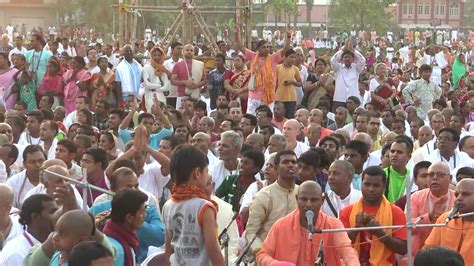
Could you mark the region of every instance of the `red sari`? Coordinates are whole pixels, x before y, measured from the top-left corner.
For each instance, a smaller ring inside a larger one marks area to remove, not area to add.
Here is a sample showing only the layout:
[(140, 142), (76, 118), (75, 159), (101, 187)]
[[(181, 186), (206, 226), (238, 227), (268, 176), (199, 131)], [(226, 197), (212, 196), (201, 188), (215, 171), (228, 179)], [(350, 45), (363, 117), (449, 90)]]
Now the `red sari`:
[[(239, 89), (247, 88), (247, 87), (250, 77), (251, 72), (248, 70), (243, 70), (243, 71), (236, 73), (233, 74), (230, 79), (230, 85), (235, 89)], [(240, 99), (241, 103), (242, 112), (245, 113), (247, 109), (248, 92), (243, 93), (245, 94), (240, 95)], [(236, 100), (239, 96), (239, 95), (235, 95), (231, 93), (227, 92), (227, 97), (229, 101)]]

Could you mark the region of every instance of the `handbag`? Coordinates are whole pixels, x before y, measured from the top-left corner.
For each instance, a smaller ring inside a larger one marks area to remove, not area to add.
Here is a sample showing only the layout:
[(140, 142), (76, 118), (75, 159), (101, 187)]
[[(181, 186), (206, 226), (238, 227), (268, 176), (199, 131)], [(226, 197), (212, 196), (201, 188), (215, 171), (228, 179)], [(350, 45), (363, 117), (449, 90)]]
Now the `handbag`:
[[(197, 87), (197, 89), (187, 88), (186, 86), (185, 91), (185, 95), (190, 97), (195, 100), (198, 100), (200, 96), (200, 91)], [(188, 79), (191, 79), (194, 83), (194, 79), (192, 79), (191, 74), (187, 66), (186, 62), (184, 62), (184, 64), (186, 68), (188, 75)]]

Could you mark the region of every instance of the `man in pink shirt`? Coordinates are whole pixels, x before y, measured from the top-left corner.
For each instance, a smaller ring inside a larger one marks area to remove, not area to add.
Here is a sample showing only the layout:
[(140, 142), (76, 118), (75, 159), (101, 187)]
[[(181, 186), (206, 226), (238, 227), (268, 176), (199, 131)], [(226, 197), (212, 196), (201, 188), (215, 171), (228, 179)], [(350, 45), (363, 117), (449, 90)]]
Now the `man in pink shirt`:
[(284, 217), (278, 220), (271, 228), (256, 258), (258, 265), (274, 265), (286, 263), (297, 265), (313, 265), (316, 261), (321, 240), (323, 241), (324, 249), (324, 260), (325, 265), (337, 266), (342, 265), (360, 265), (356, 251), (351, 246), (351, 242), (346, 232), (331, 233), (325, 234), (313, 234), (313, 239), (309, 239), (309, 235), (308, 222), (305, 215), (306, 211), (312, 210), (314, 214), (314, 228), (319, 229), (328, 229), (343, 228), (343, 224), (336, 218), (330, 217), (319, 211), (323, 202), (321, 186), (315, 181), (305, 181), (299, 188), (297, 196), (297, 200), (298, 208)]
[[(439, 216), (445, 212), (450, 210), (454, 205), (456, 197), (453, 190), (449, 189), (449, 186), (452, 179), (449, 168), (444, 162), (437, 162), (428, 167), (428, 188), (423, 189), (416, 192), (411, 195), (411, 221), (414, 222), (420, 220), (417, 224), (426, 224), (435, 223)], [(431, 232), (431, 228), (425, 228), (416, 228), (413, 232), (413, 253), (414, 255), (423, 248), (425, 241)]]
[[(286, 51), (290, 46), (291, 32), (287, 30), (284, 47), (278, 51), (272, 54), (270, 52), (271, 44), (265, 40), (262, 40), (258, 42), (256, 47), (257, 53), (245, 48), (245, 47), (242, 43), (240, 36), (241, 29), (238, 25), (234, 25), (233, 29), (234, 37), (238, 50), (244, 55), (244, 59), (250, 62), (252, 75), (249, 82), (249, 91), (247, 113), (255, 115), (255, 109), (259, 106), (264, 104), (273, 109), (273, 103), (275, 99), (276, 75), (276, 66), (282, 59)], [(255, 82), (251, 81), (255, 76)]]

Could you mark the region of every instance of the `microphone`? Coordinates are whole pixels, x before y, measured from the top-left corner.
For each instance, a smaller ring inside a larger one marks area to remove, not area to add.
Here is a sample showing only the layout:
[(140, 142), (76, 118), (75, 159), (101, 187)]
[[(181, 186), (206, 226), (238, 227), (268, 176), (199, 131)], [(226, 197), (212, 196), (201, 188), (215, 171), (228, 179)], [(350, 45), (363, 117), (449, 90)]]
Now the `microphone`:
[(308, 226), (308, 230), (309, 230), (311, 234), (312, 234), (316, 233), (314, 231), (314, 227), (313, 223), (314, 219), (314, 212), (311, 210), (307, 210), (305, 213), (306, 218), (307, 220)]
[(455, 218), (456, 215), (459, 210), (459, 205), (457, 204), (455, 205), (454, 205), (451, 211), (447, 217), (445, 221), (446, 224), (454, 218)]

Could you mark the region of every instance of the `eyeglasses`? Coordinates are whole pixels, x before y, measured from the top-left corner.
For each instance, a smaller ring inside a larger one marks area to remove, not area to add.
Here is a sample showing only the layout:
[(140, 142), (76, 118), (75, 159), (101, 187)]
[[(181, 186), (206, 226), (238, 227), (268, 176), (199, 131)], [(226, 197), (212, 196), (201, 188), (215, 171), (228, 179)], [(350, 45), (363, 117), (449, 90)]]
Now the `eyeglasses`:
[(432, 178), (436, 176), (438, 177), (442, 177), (441, 178), (446, 176), (449, 175), (449, 174), (441, 172), (430, 172), (432, 173), (428, 173), (427, 176), (430, 178)]

